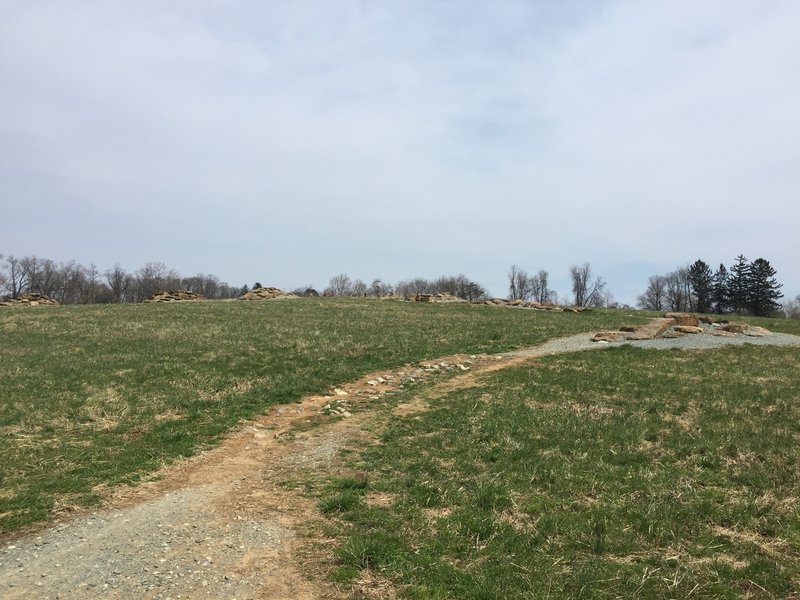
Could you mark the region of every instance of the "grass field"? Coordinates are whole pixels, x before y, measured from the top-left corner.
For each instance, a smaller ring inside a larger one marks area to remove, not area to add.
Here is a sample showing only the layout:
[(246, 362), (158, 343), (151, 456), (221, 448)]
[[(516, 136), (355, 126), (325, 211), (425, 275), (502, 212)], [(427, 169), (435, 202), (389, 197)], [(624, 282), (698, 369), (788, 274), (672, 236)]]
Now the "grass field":
[[(369, 429), (383, 443), (351, 449), (347, 462), (359, 477), (331, 477), (320, 471), (292, 484), (318, 497), (324, 527), (338, 542), (332, 579), (354, 590), (386, 585), (407, 598), (740, 598), (786, 598), (800, 595), (800, 349), (744, 346), (707, 351), (647, 351), (625, 347), (544, 358), (477, 377), (476, 386), (438, 394), (426, 383), (375, 402)], [(212, 443), (231, 427), (277, 403), (289, 403), (378, 369), (455, 353), (498, 352), (569, 334), (636, 324), (649, 315), (616, 311), (553, 313), (467, 305), (435, 306), (376, 300), (307, 299), (260, 303), (225, 302), (0, 310), (0, 530), (8, 534), (73, 507), (98, 502), (99, 488), (138, 480), (164, 464)], [(402, 417), (390, 415), (395, 404), (423, 396), (431, 409)], [(772, 330), (800, 334), (799, 321), (747, 319)]]
[[(317, 482), (321, 511), (327, 515), (329, 532), (340, 540), (333, 579), (363, 590), (387, 582), (407, 598), (800, 598), (800, 349), (745, 346), (705, 351), (650, 351), (621, 346), (604, 351), (548, 357), (480, 377), (478, 386), (427, 397), (431, 410), (400, 418), (384, 416), (380, 443), (349, 458), (360, 477)], [(408, 392), (391, 402), (412, 398)]]
[(134, 481), (177, 457), (190, 455), (205, 444), (211, 443), (230, 427), (276, 403), (288, 403), (377, 369), (458, 352), (493, 352), (540, 342), (550, 337), (632, 322), (624, 313), (603, 311), (577, 314), (558, 314), (469, 305), (437, 306), (374, 300), (307, 299), (256, 303), (218, 302), (149, 305), (114, 305), (0, 310), (0, 531), (12, 531), (75, 505), (96, 502), (95, 486)]

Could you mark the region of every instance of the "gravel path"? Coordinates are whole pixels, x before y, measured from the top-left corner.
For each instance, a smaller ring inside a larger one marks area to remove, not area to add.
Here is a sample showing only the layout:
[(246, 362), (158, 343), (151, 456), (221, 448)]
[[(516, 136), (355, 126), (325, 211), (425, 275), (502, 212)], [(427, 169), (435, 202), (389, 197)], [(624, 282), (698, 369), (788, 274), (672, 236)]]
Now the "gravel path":
[[(627, 343), (637, 347), (657, 349), (703, 349), (746, 344), (800, 347), (800, 336), (774, 334), (763, 337), (690, 335), (678, 338), (629, 342), (599, 343), (590, 341), (591, 334), (585, 333), (548, 341), (537, 347), (491, 356), (456, 358), (434, 364), (371, 375), (336, 390), (353, 401), (354, 418), (338, 419), (306, 429), (292, 429), (304, 419), (319, 419), (334, 398), (310, 396), (297, 404), (277, 407), (234, 432), (218, 447), (163, 470), (157, 481), (115, 491), (106, 509), (49, 526), (36, 534), (19, 537), (0, 546), (0, 598), (70, 599), (105, 598), (232, 598), (295, 599), (342, 598), (342, 593), (324, 581), (324, 573), (313, 577), (298, 567), (304, 542), (296, 532), (317, 515), (315, 502), (278, 485), (304, 469), (323, 468), (334, 459), (343, 443), (365, 436), (361, 419), (369, 413), (369, 400), (411, 375), (420, 380), (452, 368), (459, 374), (442, 380), (438, 387), (468, 387), (478, 373), (509, 367), (535, 357), (588, 350), (597, 350)], [(418, 405), (409, 404), (404, 411), (425, 410), (422, 398)]]
[(591, 341), (591, 334), (581, 334), (550, 340), (539, 346), (506, 353), (503, 356), (511, 356), (530, 357), (590, 350), (595, 350), (628, 344), (635, 347), (660, 350), (669, 349), (711, 349), (725, 346), (750, 344), (755, 345), (784, 346), (800, 346), (800, 336), (778, 333), (774, 333), (761, 337), (754, 337), (743, 334), (736, 334), (730, 337), (720, 337), (708, 334), (690, 334), (677, 338), (662, 338), (651, 340), (627, 341), (608, 343)]
[(197, 501), (198, 497), (214, 495), (214, 490), (207, 486), (169, 493), (157, 500), (124, 510), (102, 511), (87, 518), (56, 526), (31, 540), (21, 540), (2, 549), (2, 598), (92, 598), (96, 597), (219, 598), (250, 597), (260, 586), (260, 573), (248, 573), (242, 560), (255, 549), (275, 548), (294, 535), (274, 522), (229, 520), (228, 515), (209, 510), (210, 503)]

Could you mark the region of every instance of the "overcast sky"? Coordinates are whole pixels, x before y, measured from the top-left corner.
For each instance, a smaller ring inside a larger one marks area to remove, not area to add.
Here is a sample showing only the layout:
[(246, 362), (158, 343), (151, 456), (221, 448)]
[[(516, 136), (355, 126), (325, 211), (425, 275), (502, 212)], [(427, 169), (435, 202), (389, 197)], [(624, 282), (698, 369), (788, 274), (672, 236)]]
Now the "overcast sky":
[(530, 271), (549, 270), (554, 289), (566, 296), (568, 267), (588, 261), (619, 301), (633, 303), (650, 276), (702, 258), (714, 267), (739, 255), (770, 260), (788, 297), (800, 293), (800, 1), (430, 1), (74, 1), (0, 0), (0, 252), (136, 269), (149, 261), (161, 261), (185, 275), (208, 271), (236, 286), (256, 281), (289, 289), (309, 283), (321, 288), (338, 272), (369, 281), (464, 273), (498, 295), (507, 294), (506, 272), (513, 262)]

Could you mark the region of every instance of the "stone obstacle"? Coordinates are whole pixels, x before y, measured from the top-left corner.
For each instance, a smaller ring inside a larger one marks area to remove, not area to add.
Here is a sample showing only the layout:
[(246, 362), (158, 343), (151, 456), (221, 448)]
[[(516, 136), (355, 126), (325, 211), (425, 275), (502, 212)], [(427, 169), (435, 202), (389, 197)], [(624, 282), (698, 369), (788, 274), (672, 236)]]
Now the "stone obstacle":
[(772, 334), (765, 328), (738, 322), (732, 323), (724, 319), (718, 320), (710, 316), (703, 316), (699, 317), (688, 313), (666, 313), (664, 317), (656, 318), (642, 325), (634, 326), (626, 326), (617, 331), (600, 331), (590, 339), (595, 342), (611, 342), (624, 341), (651, 340), (659, 338), (676, 338), (688, 335), (698, 335), (705, 334), (726, 337), (742, 334), (752, 337), (763, 337)]
[(449, 293), (428, 294), (419, 293), (414, 295), (410, 295), (405, 298), (409, 301), (427, 303), (463, 303), (467, 301)]
[[(498, 306), (542, 310), (566, 312), (572, 312), (576, 313), (591, 310), (586, 307), (565, 307), (549, 303), (541, 303), (533, 301), (525, 301), (518, 299), (512, 300), (501, 298), (492, 298), (472, 303), (493, 306)], [(419, 294), (409, 295), (404, 298), (408, 301), (426, 303), (464, 303), (468, 301), (448, 293), (430, 294), (417, 293)]]
[(44, 294), (32, 293), (26, 293), (14, 298), (1, 302), (0, 301), (0, 306), (22, 307), (25, 306), (58, 306), (59, 302)]
[(298, 298), (299, 296), (285, 292), (279, 288), (271, 287), (259, 287), (249, 291), (242, 295), (237, 299), (241, 300), (254, 301), (261, 300), (284, 299), (289, 299)]
[(151, 297), (143, 302), (148, 303), (182, 302), (186, 301), (198, 301), (207, 300), (206, 297), (200, 294), (186, 290), (180, 290), (178, 291), (156, 291)]
[(501, 298), (492, 298), (482, 302), (482, 304), (488, 305), (512, 307), (539, 310), (543, 310), (561, 312), (571, 312), (575, 313), (587, 311), (592, 309), (587, 307), (573, 306), (561, 306), (550, 303), (542, 303), (534, 301), (525, 301), (518, 298), (513, 300)]

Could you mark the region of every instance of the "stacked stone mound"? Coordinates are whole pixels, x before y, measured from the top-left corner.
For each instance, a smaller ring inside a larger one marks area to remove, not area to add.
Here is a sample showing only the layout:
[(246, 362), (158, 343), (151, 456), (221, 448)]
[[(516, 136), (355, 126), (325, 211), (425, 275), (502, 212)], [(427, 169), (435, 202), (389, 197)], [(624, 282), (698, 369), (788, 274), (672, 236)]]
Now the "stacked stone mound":
[(258, 288), (255, 288), (237, 298), (240, 300), (247, 300), (251, 301), (258, 300), (268, 300), (282, 298), (297, 298), (298, 296), (285, 292), (279, 288), (271, 287), (262, 287)]
[(703, 334), (730, 337), (740, 334), (752, 337), (763, 337), (772, 334), (768, 329), (743, 323), (732, 323), (726, 320), (718, 320), (709, 316), (698, 317), (688, 313), (666, 313), (664, 317), (654, 319), (643, 325), (622, 327), (619, 331), (602, 331), (595, 334), (591, 339), (595, 342), (606, 342), (646, 340), (661, 338), (677, 338), (686, 335), (698, 335)]
[(152, 295), (146, 300), (143, 302), (150, 303), (178, 302), (183, 301), (194, 301), (207, 300), (207, 298), (200, 294), (186, 290), (180, 290), (178, 291), (158, 291)]
[(410, 295), (406, 297), (406, 300), (415, 302), (432, 303), (462, 303), (467, 301), (449, 293), (440, 293), (438, 294), (420, 294)]
[(26, 293), (15, 298), (0, 302), (0, 306), (10, 306), (14, 307), (23, 306), (58, 306), (59, 302), (44, 294), (32, 293)]
[(513, 300), (501, 298), (492, 298), (481, 302), (486, 305), (503, 306), (553, 311), (572, 312), (576, 313), (591, 310), (586, 307), (564, 307), (549, 303), (541, 303), (534, 301), (525, 301), (518, 299)]

